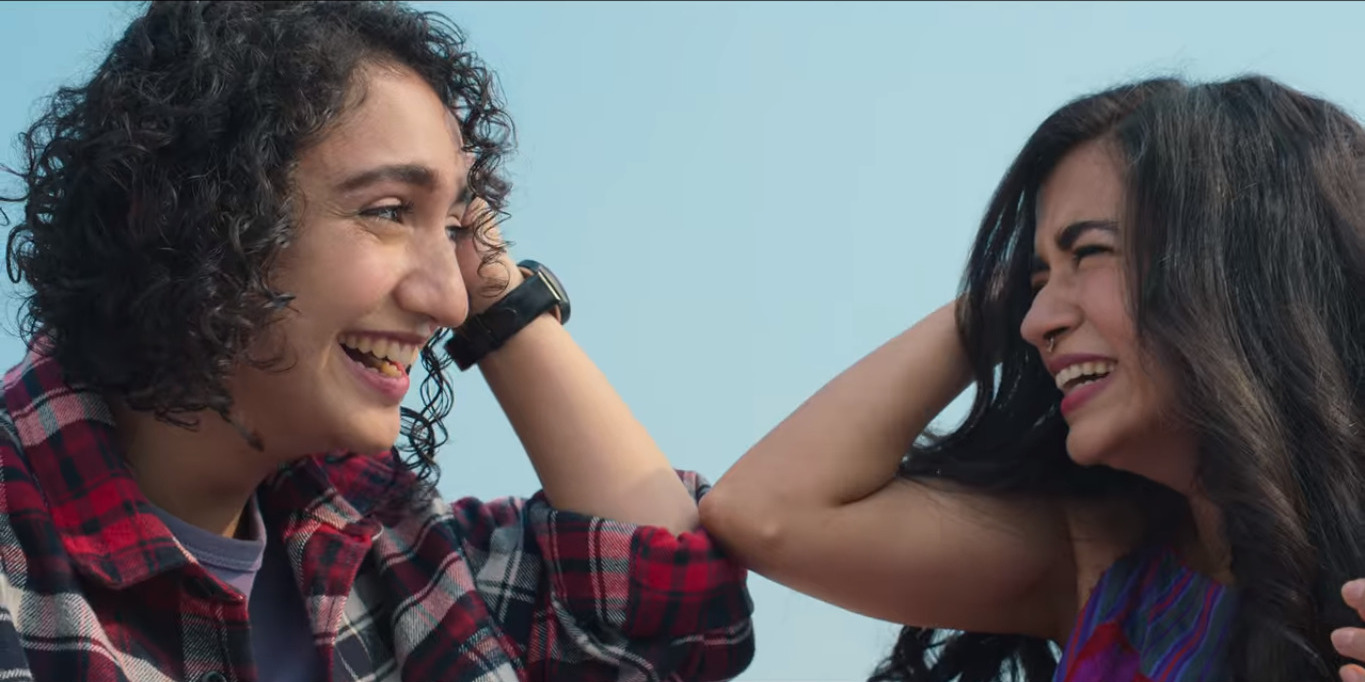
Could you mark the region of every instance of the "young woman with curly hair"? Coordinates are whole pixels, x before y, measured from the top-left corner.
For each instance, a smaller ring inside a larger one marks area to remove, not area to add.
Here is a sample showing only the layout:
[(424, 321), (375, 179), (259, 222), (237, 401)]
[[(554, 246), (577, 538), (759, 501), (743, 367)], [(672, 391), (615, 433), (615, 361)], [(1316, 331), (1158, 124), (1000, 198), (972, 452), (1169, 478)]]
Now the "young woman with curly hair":
[[(678, 474), (565, 329), (570, 309), (563, 288), (543, 265), (512, 262), (496, 227), (509, 188), (498, 172), (512, 133), (490, 74), (445, 19), (387, 2), (155, 2), (133, 21), (86, 84), (62, 89), (23, 139), (21, 214), (7, 242), (10, 274), (28, 285), (24, 328), (31, 352), (4, 377), (0, 420), (0, 678), (48, 681), (723, 679), (740, 673), (754, 651), (743, 571), (722, 557), (697, 525), (696, 501), (707, 487), (693, 474)], [(440, 501), (434, 491), (434, 463), (451, 403), (450, 363), (479, 367), (524, 445), (545, 489), (530, 499)], [(417, 361), (427, 370), (419, 410), (401, 407)]]
[[(1365, 630), (1359, 630), (1365, 567), (1365, 202), (1365, 130), (1339, 108), (1261, 77), (1201, 85), (1159, 79), (1120, 87), (1069, 103), (1040, 125), (1000, 182), (978, 233), (959, 296), (837, 377), (745, 455), (702, 503), (703, 522), (726, 546), (764, 575), (837, 605), (910, 626), (873, 680), (1129, 682), (1151, 680), (1362, 680)], [(931, 419), (970, 384), (976, 395), (964, 423), (945, 435), (924, 433)]]

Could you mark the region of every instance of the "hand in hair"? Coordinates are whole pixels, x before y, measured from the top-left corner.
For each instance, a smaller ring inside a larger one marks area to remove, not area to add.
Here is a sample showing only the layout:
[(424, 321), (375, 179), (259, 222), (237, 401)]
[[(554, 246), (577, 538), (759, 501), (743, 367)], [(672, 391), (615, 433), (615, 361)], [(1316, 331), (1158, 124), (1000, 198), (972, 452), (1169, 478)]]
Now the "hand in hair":
[[(1332, 641), (1337, 651), (1343, 656), (1365, 662), (1365, 628), (1348, 628), (1339, 628), (1332, 633)], [(1365, 620), (1365, 579), (1357, 579), (1343, 585), (1342, 595), (1347, 604)], [(1365, 668), (1355, 663), (1341, 667), (1340, 675), (1343, 682), (1365, 682)]]
[(481, 198), (473, 197), (468, 203), (457, 225), (452, 226), (462, 238), (457, 238), (457, 255), (471, 302), (471, 312), (477, 313), (490, 306), (519, 284), (523, 277), (508, 252), (508, 244), (501, 235), (499, 220), (501, 215)]

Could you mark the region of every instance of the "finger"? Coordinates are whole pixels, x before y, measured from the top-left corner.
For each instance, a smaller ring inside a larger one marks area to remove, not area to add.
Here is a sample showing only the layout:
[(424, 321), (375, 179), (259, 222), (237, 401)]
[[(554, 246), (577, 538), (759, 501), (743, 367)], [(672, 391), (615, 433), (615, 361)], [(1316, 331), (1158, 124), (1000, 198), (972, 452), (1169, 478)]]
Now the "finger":
[[(1365, 629), (1357, 628), (1341, 628), (1331, 632), (1331, 639), (1335, 649), (1343, 656), (1360, 661), (1365, 661)], [(1365, 682), (1363, 678), (1361, 682)]]
[(470, 204), (461, 223), (468, 232), (468, 236), (475, 238), (470, 241), (481, 251), (498, 250), (504, 247), (505, 243), (500, 226), (500, 215), (490, 207), (481, 199), (475, 199), (475, 203)]
[(1357, 611), (1358, 615), (1365, 619), (1365, 579), (1359, 579), (1346, 582), (1342, 589), (1342, 596), (1347, 604)]
[(466, 225), (472, 227), (479, 221), (495, 219), (496, 215), (486, 201), (481, 197), (475, 196), (466, 204), (465, 213)]
[(1358, 665), (1351, 664), (1342, 667), (1339, 672), (1342, 682), (1365, 682), (1365, 669)]

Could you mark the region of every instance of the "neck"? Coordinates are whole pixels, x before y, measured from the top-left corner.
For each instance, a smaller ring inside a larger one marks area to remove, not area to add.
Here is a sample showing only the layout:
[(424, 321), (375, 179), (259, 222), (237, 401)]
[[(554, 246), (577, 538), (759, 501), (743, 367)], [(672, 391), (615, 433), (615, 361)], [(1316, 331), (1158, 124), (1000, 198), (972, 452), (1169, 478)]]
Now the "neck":
[(1222, 511), (1205, 494), (1194, 472), (1190, 469), (1179, 476), (1174, 476), (1166, 481), (1166, 485), (1179, 492), (1186, 502), (1189, 514), (1186, 527), (1179, 532), (1178, 541), (1183, 558), (1190, 567), (1224, 584), (1231, 584), (1235, 581), (1231, 569), (1231, 551), (1225, 536)]
[(1160, 436), (1149, 439), (1144, 449), (1130, 454), (1124, 462), (1141, 462), (1141, 466), (1124, 467), (1174, 491), (1184, 498), (1189, 516), (1174, 522), (1179, 523), (1174, 538), (1183, 561), (1191, 568), (1225, 584), (1232, 584), (1231, 554), (1224, 531), (1222, 512), (1204, 493), (1197, 474), (1198, 439), (1185, 429), (1168, 429)]
[(1231, 552), (1225, 537), (1221, 510), (1205, 496), (1198, 492), (1186, 494), (1190, 510), (1192, 525), (1192, 536), (1187, 544), (1191, 547), (1185, 552), (1187, 563), (1197, 570), (1224, 584), (1234, 584), (1234, 577), (1231, 570)]
[(237, 535), (245, 506), (256, 488), (282, 461), (252, 447), (238, 430), (214, 413), (196, 414), (197, 428), (189, 429), (165, 423), (148, 413), (134, 411), (112, 400), (118, 442), (140, 489), (152, 503), (187, 523), (229, 537)]

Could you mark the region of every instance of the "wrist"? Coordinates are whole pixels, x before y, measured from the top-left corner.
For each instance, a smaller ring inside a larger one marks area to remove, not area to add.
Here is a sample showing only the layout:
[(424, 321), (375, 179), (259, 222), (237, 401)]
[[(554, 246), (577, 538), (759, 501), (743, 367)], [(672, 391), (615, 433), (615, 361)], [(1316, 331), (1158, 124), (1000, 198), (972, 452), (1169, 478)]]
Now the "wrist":
[(478, 361), (477, 366), (485, 372), (510, 363), (525, 363), (529, 356), (533, 356), (548, 343), (553, 344), (559, 336), (568, 334), (563, 325), (558, 323), (552, 311), (538, 315), (504, 343), (486, 354)]
[(550, 270), (538, 262), (527, 260), (519, 264), (495, 263), (503, 277), (494, 281), (484, 280), (471, 295), (471, 314), (447, 342), (446, 349), (461, 371), (468, 369), (505, 344), (528, 326), (538, 322), (550, 312), (562, 325), (570, 319), (570, 302), (561, 284)]

